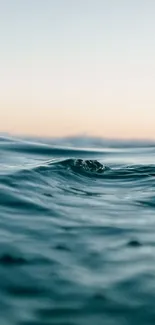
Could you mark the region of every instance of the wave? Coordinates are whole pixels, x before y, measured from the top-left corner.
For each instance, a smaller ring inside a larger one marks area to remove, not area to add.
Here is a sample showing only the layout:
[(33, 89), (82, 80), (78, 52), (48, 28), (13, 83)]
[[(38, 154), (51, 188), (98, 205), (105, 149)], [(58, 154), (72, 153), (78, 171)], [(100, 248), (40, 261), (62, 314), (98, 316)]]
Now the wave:
[[(115, 167), (113, 168), (107, 165), (102, 164), (102, 163), (97, 160), (90, 160), (78, 158), (79, 159), (66, 159), (62, 160), (54, 159), (51, 161), (46, 162), (46, 164), (43, 164), (34, 168), (35, 171), (44, 172), (47, 170), (56, 171), (62, 170), (62, 168), (65, 169), (65, 173), (67, 170), (71, 170), (75, 173), (83, 172), (87, 175), (91, 175), (92, 174), (106, 177), (111, 178), (113, 179), (114, 177), (119, 178), (125, 178), (140, 177), (146, 177), (151, 176), (155, 177), (155, 165), (131, 165)], [(53, 168), (56, 167), (56, 169)]]
[(44, 156), (67, 156), (72, 158), (81, 156), (104, 155), (109, 155), (134, 154), (138, 152), (142, 154), (148, 152), (154, 153), (155, 146), (155, 142), (147, 142), (141, 141), (137, 142), (127, 141), (107, 141), (100, 139), (100, 141), (92, 138), (84, 139), (86, 138), (70, 138), (58, 140), (58, 139), (45, 141), (45, 139), (41, 141), (34, 139), (29, 139), (10, 137), (6, 137), (0, 136), (0, 150), (3, 150), (22, 154), (26, 154)]
[(121, 165), (112, 167), (107, 164), (104, 164), (97, 160), (90, 159), (72, 158), (63, 159), (61, 158), (55, 158), (31, 165), (23, 167), (23, 166), (18, 169), (14, 171), (10, 169), (1, 177), (1, 181), (6, 178), (7, 175), (9, 180), (9, 177), (15, 178), (16, 180), (23, 179), (32, 180), (35, 184), (35, 182), (39, 181), (39, 176), (41, 180), (45, 182), (48, 178), (60, 176), (67, 180), (68, 176), (74, 177), (78, 175), (89, 177), (103, 178), (109, 180), (113, 181), (115, 180), (119, 181), (120, 180), (124, 181), (144, 179), (144, 178), (148, 179), (150, 178), (154, 183), (155, 177), (155, 165)]
[(101, 174), (105, 172), (105, 170), (109, 169), (98, 161), (96, 160), (92, 160), (74, 159), (68, 159), (63, 161), (62, 160), (61, 165), (64, 166), (69, 167), (76, 172), (80, 171), (84, 171), (86, 173), (97, 174)]
[(69, 156), (76, 157), (80, 155), (88, 156), (92, 155), (101, 154), (99, 155), (109, 152), (105, 150), (84, 148), (85, 149), (80, 148), (66, 147), (60, 147), (52, 145), (47, 144), (27, 143), (16, 143), (18, 142), (12, 143), (12, 142), (7, 144), (7, 147), (5, 142), (2, 142), (1, 147), (2, 150), (3, 148), (3, 143), (4, 145), (4, 150), (7, 151), (19, 153), (24, 154), (29, 154), (45, 156)]

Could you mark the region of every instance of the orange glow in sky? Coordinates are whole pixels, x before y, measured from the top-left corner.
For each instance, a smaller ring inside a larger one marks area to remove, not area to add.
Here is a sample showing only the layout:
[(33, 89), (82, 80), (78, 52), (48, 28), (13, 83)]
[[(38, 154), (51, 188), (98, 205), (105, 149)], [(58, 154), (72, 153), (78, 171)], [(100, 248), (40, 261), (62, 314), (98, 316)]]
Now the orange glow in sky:
[(58, 136), (84, 134), (114, 138), (155, 138), (155, 24), (153, 12), (155, 12), (155, 2), (150, 0), (146, 1), (109, 1), (104, 0), (86, 1), (60, 0), (56, 1), (30, 0), (23, 2), (9, 0), (0, 4), (0, 34), (1, 42), (0, 85), (1, 92), (0, 101), (0, 132), (44, 136)]

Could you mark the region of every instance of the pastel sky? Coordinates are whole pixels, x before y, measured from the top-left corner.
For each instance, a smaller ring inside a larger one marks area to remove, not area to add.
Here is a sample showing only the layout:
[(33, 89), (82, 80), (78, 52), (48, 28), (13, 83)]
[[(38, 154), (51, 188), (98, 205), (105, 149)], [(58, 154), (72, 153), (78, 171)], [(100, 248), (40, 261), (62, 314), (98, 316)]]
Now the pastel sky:
[(155, 0), (149, 0), (16, 0), (0, 0), (0, 132), (46, 136), (56, 136), (86, 134), (114, 138), (155, 138)]

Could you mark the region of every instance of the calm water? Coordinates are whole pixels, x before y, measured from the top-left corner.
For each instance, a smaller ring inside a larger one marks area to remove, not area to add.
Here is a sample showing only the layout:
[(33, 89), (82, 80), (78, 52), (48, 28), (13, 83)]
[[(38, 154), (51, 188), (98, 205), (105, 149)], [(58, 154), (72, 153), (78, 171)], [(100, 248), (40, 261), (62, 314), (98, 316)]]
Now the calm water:
[(155, 325), (155, 310), (154, 306), (155, 298), (155, 145), (151, 143), (110, 143), (95, 139), (69, 139), (56, 141), (44, 140), (29, 140), (1, 137), (0, 142), (0, 325), (102, 325)]

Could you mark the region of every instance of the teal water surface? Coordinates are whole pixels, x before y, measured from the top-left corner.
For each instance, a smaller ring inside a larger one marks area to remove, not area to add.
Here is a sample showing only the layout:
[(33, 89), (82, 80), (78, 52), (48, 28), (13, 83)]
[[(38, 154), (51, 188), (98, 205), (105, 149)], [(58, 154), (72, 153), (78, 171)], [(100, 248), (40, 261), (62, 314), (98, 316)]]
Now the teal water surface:
[(154, 306), (155, 296), (155, 143), (111, 142), (90, 138), (79, 138), (54, 140), (36, 139), (25, 139), (0, 136), (0, 324), (5, 325), (107, 325), (155, 325), (155, 310)]

